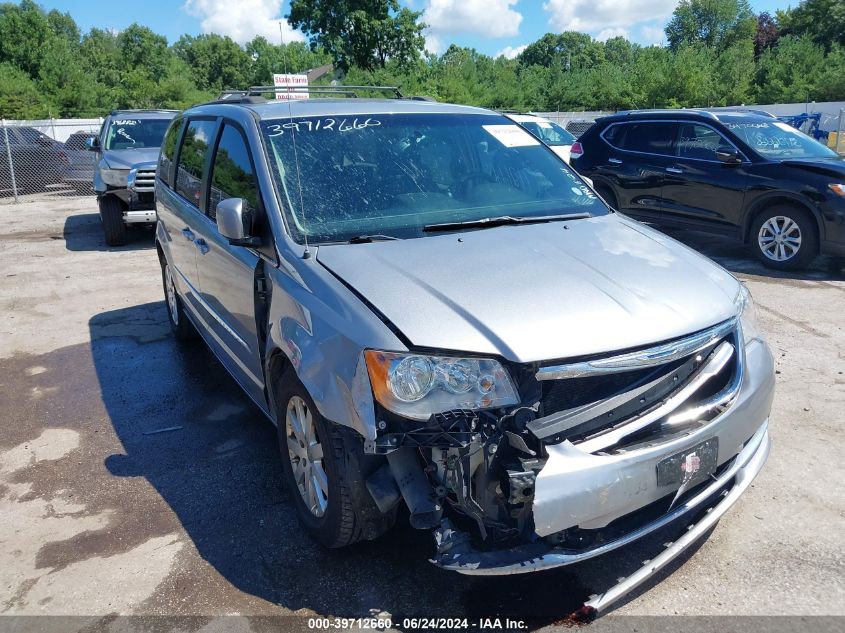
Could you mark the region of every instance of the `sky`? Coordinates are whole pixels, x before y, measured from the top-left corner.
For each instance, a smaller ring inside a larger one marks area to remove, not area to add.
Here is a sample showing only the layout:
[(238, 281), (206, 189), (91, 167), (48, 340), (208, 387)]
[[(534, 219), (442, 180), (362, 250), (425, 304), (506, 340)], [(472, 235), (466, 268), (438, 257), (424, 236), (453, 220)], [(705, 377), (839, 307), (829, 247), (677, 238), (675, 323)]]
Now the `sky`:
[[(601, 40), (620, 35), (643, 45), (664, 43), (663, 28), (679, 0), (400, 0), (401, 4), (423, 12), (423, 21), (430, 26), (426, 32), (426, 47), (430, 52), (441, 53), (452, 43), (475, 48), (486, 55), (514, 57), (527, 45), (548, 32), (571, 30), (586, 32)], [(55, 8), (71, 14), (84, 32), (93, 27), (120, 30), (136, 21), (166, 36), (171, 44), (185, 33), (192, 35), (212, 32), (229, 36), (242, 44), (261, 34), (273, 42), (303, 40), (304, 36), (283, 22), (280, 34), (279, 22), (288, 11), (290, 0), (77, 0), (40, 0), (39, 4), (48, 10)], [(771, 13), (797, 3), (786, 0), (750, 0), (754, 11)]]

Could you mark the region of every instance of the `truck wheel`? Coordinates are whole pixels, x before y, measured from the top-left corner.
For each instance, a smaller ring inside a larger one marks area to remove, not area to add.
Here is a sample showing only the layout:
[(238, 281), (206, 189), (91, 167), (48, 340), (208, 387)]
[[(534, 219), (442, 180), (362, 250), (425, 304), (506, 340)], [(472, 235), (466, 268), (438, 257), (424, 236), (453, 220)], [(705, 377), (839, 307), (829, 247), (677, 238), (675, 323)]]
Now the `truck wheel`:
[(123, 206), (120, 200), (111, 195), (107, 195), (98, 199), (100, 214), (105, 236), (106, 244), (110, 246), (120, 246), (126, 244), (127, 238), (127, 228), (123, 220)]
[(279, 412), (277, 430), (286, 484), (297, 510), (299, 520), (311, 537), (326, 547), (337, 548), (352, 544), (364, 538), (364, 521), (353, 499), (353, 490), (366, 490), (363, 477), (346, 452), (344, 440), (338, 427), (320, 415), (310, 396), (292, 371), (287, 370), (276, 388), (276, 402)]
[(173, 277), (173, 272), (163, 255), (161, 260), (162, 272), (162, 280), (169, 323), (176, 339), (182, 341), (191, 340), (197, 338), (197, 333), (185, 312), (181, 297), (178, 294)]
[(767, 267), (779, 270), (792, 270), (806, 268), (818, 254), (819, 240), (815, 220), (805, 211), (789, 205), (777, 205), (762, 211), (755, 219), (750, 234), (750, 241), (756, 257)]

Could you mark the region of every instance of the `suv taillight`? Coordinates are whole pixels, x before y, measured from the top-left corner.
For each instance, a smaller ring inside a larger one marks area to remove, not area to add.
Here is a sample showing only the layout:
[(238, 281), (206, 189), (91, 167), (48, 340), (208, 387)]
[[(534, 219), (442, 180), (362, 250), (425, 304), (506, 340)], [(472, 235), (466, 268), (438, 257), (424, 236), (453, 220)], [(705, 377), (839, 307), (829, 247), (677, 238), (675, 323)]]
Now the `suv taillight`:
[(577, 159), (583, 156), (584, 152), (583, 148), (580, 142), (576, 141), (571, 147), (570, 154), (571, 158)]

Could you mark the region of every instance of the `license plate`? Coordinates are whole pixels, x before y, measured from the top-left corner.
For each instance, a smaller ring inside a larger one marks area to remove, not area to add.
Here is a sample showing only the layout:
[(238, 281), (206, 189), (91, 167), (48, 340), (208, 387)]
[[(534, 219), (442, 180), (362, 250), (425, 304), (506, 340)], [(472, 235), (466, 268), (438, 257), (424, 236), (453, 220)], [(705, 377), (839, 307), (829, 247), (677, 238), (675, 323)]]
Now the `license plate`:
[(717, 464), (718, 450), (718, 438), (712, 438), (691, 448), (661, 460), (657, 466), (657, 486), (680, 485), (693, 481), (697, 481), (705, 479), (715, 472)]

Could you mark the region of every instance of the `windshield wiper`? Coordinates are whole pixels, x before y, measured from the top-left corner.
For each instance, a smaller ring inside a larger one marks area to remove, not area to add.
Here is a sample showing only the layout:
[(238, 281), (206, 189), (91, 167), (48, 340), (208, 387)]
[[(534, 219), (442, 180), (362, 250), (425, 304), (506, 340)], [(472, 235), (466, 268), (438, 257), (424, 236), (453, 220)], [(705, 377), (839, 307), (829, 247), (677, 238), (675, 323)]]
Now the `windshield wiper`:
[(422, 228), (424, 232), (432, 232), (456, 230), (470, 228), (487, 228), (506, 225), (527, 224), (544, 223), (567, 220), (584, 219), (592, 216), (588, 213), (583, 212), (579, 213), (529, 217), (499, 216), (483, 218), (476, 220), (460, 221), (426, 225)]
[(352, 244), (371, 243), (375, 241), (395, 240), (399, 240), (400, 238), (393, 236), (381, 234), (366, 234), (355, 236), (346, 241), (347, 243)]

